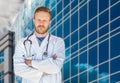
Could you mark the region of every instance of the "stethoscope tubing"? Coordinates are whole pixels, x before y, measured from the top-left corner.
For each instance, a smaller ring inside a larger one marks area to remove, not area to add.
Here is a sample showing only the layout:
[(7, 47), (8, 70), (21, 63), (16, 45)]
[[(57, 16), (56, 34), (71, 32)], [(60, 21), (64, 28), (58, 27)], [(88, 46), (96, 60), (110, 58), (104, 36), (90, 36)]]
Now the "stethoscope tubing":
[[(31, 51), (32, 41), (31, 42), (30, 37), (33, 35), (31, 34), (26, 38), (28, 39), (24, 40), (23, 45), (24, 43), (24, 47), (26, 51), (26, 57), (33, 56), (31, 55)], [(45, 52), (43, 53), (42, 58), (43, 60), (43, 54), (46, 58), (48, 55), (48, 49), (50, 37), (52, 35), (49, 34), (48, 38), (47, 42), (48, 41)], [(29, 56), (29, 53), (27, 51), (27, 49), (25, 44), (27, 43), (25, 42), (29, 42), (30, 44), (29, 50), (30, 54)]]

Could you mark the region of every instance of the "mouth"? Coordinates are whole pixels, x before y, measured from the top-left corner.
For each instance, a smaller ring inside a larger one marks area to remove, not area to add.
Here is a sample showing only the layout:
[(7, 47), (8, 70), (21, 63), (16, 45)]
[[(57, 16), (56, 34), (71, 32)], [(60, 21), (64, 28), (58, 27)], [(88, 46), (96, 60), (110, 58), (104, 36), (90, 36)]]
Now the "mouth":
[(38, 26), (38, 28), (44, 28), (44, 26)]

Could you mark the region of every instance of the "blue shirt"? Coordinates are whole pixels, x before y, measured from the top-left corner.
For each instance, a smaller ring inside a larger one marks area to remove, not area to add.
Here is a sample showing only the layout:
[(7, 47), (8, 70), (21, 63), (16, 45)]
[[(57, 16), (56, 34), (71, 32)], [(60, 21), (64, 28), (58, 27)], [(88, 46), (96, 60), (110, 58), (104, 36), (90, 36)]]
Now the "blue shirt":
[(45, 37), (37, 37), (40, 42), (42, 42), (43, 41)]

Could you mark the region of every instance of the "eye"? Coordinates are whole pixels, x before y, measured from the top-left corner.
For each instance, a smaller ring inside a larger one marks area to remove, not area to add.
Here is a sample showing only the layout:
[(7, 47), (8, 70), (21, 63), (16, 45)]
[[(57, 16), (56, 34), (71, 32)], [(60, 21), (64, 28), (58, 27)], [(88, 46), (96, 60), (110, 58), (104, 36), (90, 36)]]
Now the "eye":
[(38, 22), (40, 22), (40, 19), (34, 19)]
[(47, 20), (43, 20), (43, 22), (47, 22)]

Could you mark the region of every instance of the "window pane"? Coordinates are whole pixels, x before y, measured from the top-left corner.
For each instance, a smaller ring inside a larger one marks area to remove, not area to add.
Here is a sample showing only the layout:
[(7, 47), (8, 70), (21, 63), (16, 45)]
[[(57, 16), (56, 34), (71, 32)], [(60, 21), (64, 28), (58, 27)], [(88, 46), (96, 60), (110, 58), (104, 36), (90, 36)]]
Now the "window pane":
[(71, 76), (78, 74), (78, 57), (77, 57), (73, 59), (72, 58), (71, 65)]
[(53, 27), (56, 23), (56, 19), (53, 19), (51, 23), (51, 27), (49, 28)]
[(52, 34), (55, 35), (56, 35), (56, 30), (52, 31)]
[(105, 26), (101, 29), (99, 31), (99, 37), (104, 35), (108, 33), (109, 32), (109, 28), (107, 24), (106, 26)]
[(62, 24), (58, 26), (57, 31), (57, 35), (58, 37), (62, 37)]
[(92, 42), (97, 39), (97, 32), (95, 32), (89, 36), (89, 43)]
[(87, 38), (83, 39), (81, 42), (80, 40), (79, 46), (80, 44), (79, 49), (80, 49), (85, 46), (87, 45)]
[(108, 39), (109, 35), (110, 34), (107, 34), (105, 35), (99, 39), (99, 42), (104, 41), (106, 39)]
[(120, 25), (120, 18), (116, 20), (111, 23), (110, 29), (112, 30), (118, 28)]
[(111, 54), (111, 58), (112, 58), (116, 56), (120, 55), (120, 34), (118, 35), (117, 35), (112, 38), (111, 39), (111, 51), (110, 49)]
[(81, 53), (85, 51), (86, 49), (87, 51), (87, 46), (83, 47), (82, 50), (81, 48), (79, 52)]
[(78, 50), (78, 44), (74, 44), (76, 45), (73, 45), (71, 49), (71, 53), (72, 53)]
[(91, 0), (89, 3), (89, 19), (90, 19), (97, 15), (97, 0)]
[(72, 57), (78, 56), (78, 52), (74, 52), (76, 53), (71, 53), (71, 58), (74, 58)]
[(80, 72), (82, 72), (88, 69), (86, 68), (88, 67), (87, 64), (87, 52), (85, 52), (83, 53), (79, 56), (79, 58), (80, 64), (79, 62), (80, 66)]
[(79, 39), (81, 39), (86, 36), (87, 36), (87, 25), (86, 25), (82, 27), (81, 27), (79, 31), (80, 34)]
[(97, 69), (95, 68), (91, 69), (89, 71), (89, 82), (90, 82), (97, 79)]
[(73, 8), (78, 5), (78, 0), (74, 0), (71, 4), (71, 8)]
[(110, 77), (111, 83), (119, 83), (120, 81), (120, 73), (116, 73), (118, 74), (115, 74)]
[(70, 77), (70, 63), (68, 62), (64, 64), (63, 72), (64, 74), (64, 80)]
[(81, 13), (79, 15), (80, 19), (80, 25), (83, 25), (87, 20), (87, 5), (86, 5), (82, 7), (79, 12)]
[(89, 33), (90, 33), (96, 30), (97, 28), (97, 18), (93, 19), (91, 22), (90, 20), (89, 27)]
[(70, 34), (70, 19), (67, 19), (64, 23), (64, 37), (65, 37)]
[(120, 32), (120, 27), (117, 28), (117, 29), (110, 33), (111, 36), (115, 35)]
[(119, 3), (117, 4), (116, 5), (112, 7), (110, 11), (111, 11), (110, 16), (111, 14), (111, 20), (115, 19), (116, 17), (120, 16), (120, 12), (117, 11), (120, 10), (120, 4)]
[(109, 2), (109, 0), (99, 0), (99, 12), (100, 12), (108, 8)]
[(71, 10), (71, 14), (76, 13), (74, 12), (79, 12), (75, 10), (78, 10), (78, 7), (76, 7)]
[(0, 63), (3, 63), (4, 59), (4, 51), (0, 52)]
[(91, 47), (97, 45), (97, 40), (93, 41), (91, 44), (90, 42), (88, 46)]
[(56, 8), (53, 8), (51, 12), (52, 14), (52, 19), (55, 17), (56, 13)]
[(107, 63), (109, 62), (105, 63), (99, 66), (99, 78), (101, 78), (105, 76), (108, 76), (109, 74), (109, 65), (108, 67), (109, 63)]
[(110, 67), (111, 71), (110, 72), (111, 74), (116, 72), (119, 71), (120, 71), (120, 67), (119, 62), (120, 64), (120, 58), (118, 58), (116, 59), (111, 61), (110, 65), (111, 69)]
[(74, 43), (78, 42), (78, 31), (74, 32), (71, 36), (71, 45), (76, 44)]
[(4, 83), (4, 71), (1, 70), (0, 73), (0, 83)]
[(67, 13), (70, 13), (70, 6), (69, 6), (65, 8), (64, 11), (64, 17), (66, 14), (70, 15)]
[(108, 60), (109, 56), (109, 45), (108, 40), (100, 44), (99, 45), (99, 63), (101, 63)]
[(107, 10), (106, 12), (102, 13), (99, 17), (99, 27), (100, 27), (106, 24), (107, 22), (108, 24), (109, 14)]
[(71, 32), (72, 32), (78, 28), (78, 12), (77, 12), (73, 14), (71, 18)]
[[(103, 78), (103, 79), (99, 80), (99, 83), (111, 83), (109, 82), (109, 77)], [(112, 82), (111, 82), (112, 83)]]
[(66, 60), (70, 59), (70, 49), (69, 49), (65, 51), (65, 58)]
[(97, 66), (97, 46), (89, 50), (89, 65), (95, 66), (96, 64)]
[(112, 5), (120, 0), (110, 0), (111, 4)]
[(87, 83), (87, 72), (84, 73), (79, 75), (81, 76), (79, 76), (80, 78), (80, 83)]
[(77, 76), (73, 78), (72, 77), (71, 83), (78, 83), (78, 76)]
[(70, 45), (70, 37), (67, 37), (65, 40), (65, 48), (68, 48)]
[(59, 23), (63, 22), (62, 21), (62, 13), (60, 13), (57, 17), (57, 22), (60, 21)]
[(62, 9), (62, 1), (60, 1), (60, 2), (57, 6), (57, 15)]
[(70, 0), (64, 0), (64, 7), (67, 6), (70, 2)]

